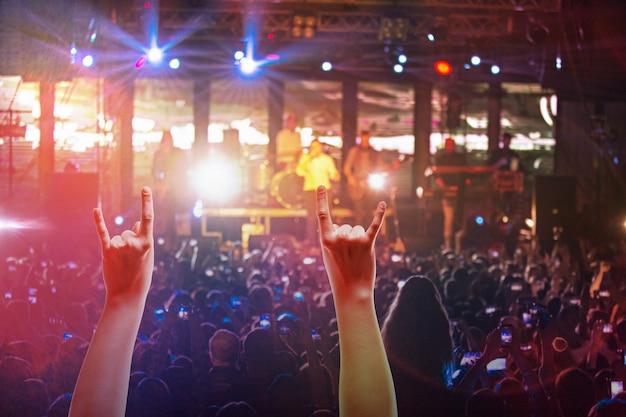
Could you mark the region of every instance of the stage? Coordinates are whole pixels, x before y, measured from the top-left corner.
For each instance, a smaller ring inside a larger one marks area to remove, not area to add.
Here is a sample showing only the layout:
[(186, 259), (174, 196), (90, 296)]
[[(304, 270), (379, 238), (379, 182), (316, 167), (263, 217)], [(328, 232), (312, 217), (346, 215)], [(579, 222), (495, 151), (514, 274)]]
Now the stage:
[[(306, 222), (309, 218), (306, 210), (302, 208), (256, 207), (205, 207), (202, 212), (201, 219), (201, 236), (206, 237), (214, 237), (220, 240), (242, 241), (243, 246), (247, 249), (250, 236), (291, 235), (299, 240), (304, 238)], [(334, 222), (339, 224), (352, 221), (355, 216), (352, 209), (341, 207), (336, 207), (330, 210)]]

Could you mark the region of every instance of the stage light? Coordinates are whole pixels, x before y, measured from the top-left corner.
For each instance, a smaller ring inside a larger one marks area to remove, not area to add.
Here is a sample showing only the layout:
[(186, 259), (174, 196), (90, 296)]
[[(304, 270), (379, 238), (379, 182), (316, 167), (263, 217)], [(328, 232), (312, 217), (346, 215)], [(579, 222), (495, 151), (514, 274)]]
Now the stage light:
[(198, 195), (203, 198), (205, 202), (219, 203), (232, 202), (240, 194), (242, 185), (241, 172), (237, 163), (222, 159), (220, 155), (216, 156), (197, 168), (192, 176), (192, 185)]
[(385, 174), (375, 173), (374, 174), (370, 174), (368, 178), (368, 184), (372, 189), (377, 190), (383, 190), (385, 186), (386, 181), (385, 178)]
[(139, 57), (135, 64), (136, 69), (137, 68), (141, 68), (144, 65), (146, 61), (146, 57), (144, 56), (140, 56), (142, 57)]
[(10, 220), (6, 220), (0, 219), (0, 230), (3, 229), (21, 229), (22, 227), (18, 222)]
[(530, 228), (532, 228), (534, 227), (535, 223), (531, 218), (526, 218), (525, 221), (525, 225)]
[(243, 51), (236, 51), (234, 54), (234, 59), (238, 61), (239, 61), (244, 58), (245, 55)]
[(468, 70), (471, 69), (471, 65), (469, 63), (465, 63), (464, 65), (464, 69)]
[(557, 56), (555, 60), (555, 66), (557, 70), (561, 70), (562, 68), (562, 60), (560, 56)]
[(94, 62), (94, 59), (92, 55), (89, 54), (83, 57), (82, 62), (83, 66), (88, 68), (93, 66)]
[(280, 60), (280, 56), (278, 54), (272, 53), (267, 55), (266, 55), (265, 59), (268, 61), (278, 61)]
[(240, 60), (240, 68), (242, 73), (248, 75), (253, 74), (256, 70), (258, 65), (253, 59), (246, 57), (245, 57)]
[(144, 8), (147, 9), (151, 7), (151, 3), (149, 2), (145, 2), (144, 4)]
[(166, 240), (162, 237), (158, 237), (156, 240), (156, 243), (159, 245), (164, 245), (165, 241)]
[(70, 50), (70, 62), (71, 64), (75, 64), (76, 61), (77, 49), (75, 46), (75, 45), (73, 41)]
[(439, 23), (435, 23), (435, 25), (431, 28), (427, 34), (427, 38), (430, 42), (441, 41), (446, 40), (448, 36), (448, 30), (444, 23), (443, 25), (441, 20)]
[(479, 225), (483, 225), (484, 223), (484, 218), (481, 216), (476, 216), (475, 219), (476, 224)]
[(400, 40), (401, 41), (406, 41), (409, 28), (409, 18), (389, 16), (381, 19), (378, 39), (381, 41), (391, 42)]
[(330, 61), (326, 61), (322, 63), (321, 67), (323, 71), (328, 71), (332, 70), (332, 63), (328, 62)]
[(449, 75), (452, 71), (452, 67), (450, 63), (446, 61), (442, 60), (441, 60), (434, 62), (434, 67), (436, 72), (441, 75), (445, 75), (443, 76)]
[(403, 64), (405, 64), (407, 61), (408, 60), (406, 55), (402, 54), (401, 54), (399, 55), (398, 56), (398, 63)]
[(399, 64), (395, 64), (393, 68), (395, 73), (402, 73), (404, 68), (403, 67), (403, 66)]
[(158, 48), (154, 47), (149, 50), (148, 55), (148, 59), (151, 63), (155, 64), (159, 63), (162, 59), (163, 55), (162, 51)]
[(475, 55), (471, 57), (470, 62), (473, 66), (477, 66), (480, 65), (481, 61), (481, 58), (479, 56)]
[(124, 217), (121, 215), (117, 215), (114, 219), (114, 221), (115, 225), (119, 226), (123, 225), (124, 221)]
[(181, 64), (179, 59), (175, 58), (169, 61), (169, 67), (174, 70), (179, 69)]
[(422, 197), (423, 199), (424, 192), (424, 188), (420, 186), (416, 188), (416, 196), (421, 199)]
[(554, 124), (549, 108), (549, 98), (544, 96), (540, 98), (539, 106), (540, 108), (540, 113), (543, 119), (548, 126), (553, 126)]
[(199, 218), (203, 217), (202, 216), (203, 210), (203, 204), (201, 200), (197, 200), (194, 205), (192, 212), (193, 212), (194, 217)]
[(495, 65), (492, 65), (490, 70), (493, 75), (496, 75), (500, 73), (500, 67), (498, 65), (494, 64)]
[(292, 37), (297, 38), (303, 37), (309, 39), (313, 38), (315, 35), (317, 24), (317, 15), (305, 15), (295, 14), (292, 19), (292, 26), (291, 33)]

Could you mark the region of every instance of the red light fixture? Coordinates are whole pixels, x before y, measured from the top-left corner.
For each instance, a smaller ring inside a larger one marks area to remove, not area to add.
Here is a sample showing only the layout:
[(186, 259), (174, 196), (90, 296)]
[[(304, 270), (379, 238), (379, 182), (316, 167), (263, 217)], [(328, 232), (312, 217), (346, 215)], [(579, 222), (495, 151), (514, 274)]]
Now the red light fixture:
[(452, 67), (450, 63), (446, 61), (442, 60), (441, 60), (434, 62), (434, 67), (436, 72), (441, 75), (447, 76), (448, 75), (452, 72)]

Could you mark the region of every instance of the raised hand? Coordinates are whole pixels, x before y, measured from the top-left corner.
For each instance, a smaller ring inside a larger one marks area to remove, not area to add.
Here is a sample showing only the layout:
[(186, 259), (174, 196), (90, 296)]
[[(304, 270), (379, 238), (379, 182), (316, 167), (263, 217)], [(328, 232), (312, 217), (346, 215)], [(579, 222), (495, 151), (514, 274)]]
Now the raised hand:
[(332, 223), (326, 190), (321, 186), (317, 191), (317, 209), (323, 258), (330, 280), (335, 299), (350, 298), (354, 297), (364, 299), (371, 299), (375, 277), (375, 262), (374, 243), (383, 221), (386, 208), (385, 202), (380, 202), (377, 207), (375, 215), (367, 231), (360, 225), (352, 226), (345, 224), (341, 226)]
[(384, 202), (379, 202), (374, 219), (366, 231), (362, 226), (334, 225), (330, 215), (327, 193), (325, 187), (317, 187), (317, 210), (324, 263), (329, 277), (335, 301), (339, 333), (341, 362), (339, 381), (339, 417), (392, 417), (397, 415), (395, 392), (390, 369), (380, 333), (374, 306), (373, 296), (375, 277), (375, 258), (374, 243), (384, 218), (386, 207)]
[(110, 238), (107, 227), (100, 209), (94, 209), (93, 214), (94, 221), (100, 241), (102, 250), (102, 260), (103, 272), (107, 295), (107, 300), (112, 300), (118, 297), (145, 297), (150, 286), (154, 263), (153, 221), (154, 215), (152, 194), (149, 187), (144, 187), (141, 191), (141, 220), (136, 222), (130, 230), (126, 230), (119, 235)]
[(150, 286), (154, 263), (153, 236), (153, 201), (151, 189), (145, 186), (141, 191), (141, 219), (129, 230), (111, 238), (100, 210), (94, 208), (93, 217), (102, 248), (103, 277), (106, 289), (106, 297), (103, 311), (79, 374), (70, 409), (70, 417), (82, 416), (97, 417), (123, 416), (125, 412), (130, 371), (131, 358), (148, 291)]

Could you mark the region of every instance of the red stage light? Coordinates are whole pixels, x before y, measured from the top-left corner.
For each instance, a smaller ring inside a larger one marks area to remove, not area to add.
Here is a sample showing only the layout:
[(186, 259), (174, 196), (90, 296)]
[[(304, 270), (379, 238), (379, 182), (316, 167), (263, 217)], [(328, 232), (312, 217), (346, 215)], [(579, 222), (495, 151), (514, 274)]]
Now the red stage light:
[(272, 33), (268, 33), (267, 35), (267, 39), (270, 40), (274, 39), (274, 34)]
[(151, 7), (151, 3), (149, 2), (145, 2), (144, 4), (144, 8), (147, 9)]
[(441, 75), (449, 75), (452, 71), (452, 67), (450, 63), (446, 61), (440, 60), (441, 61), (437, 61), (434, 63), (434, 67), (437, 73)]

